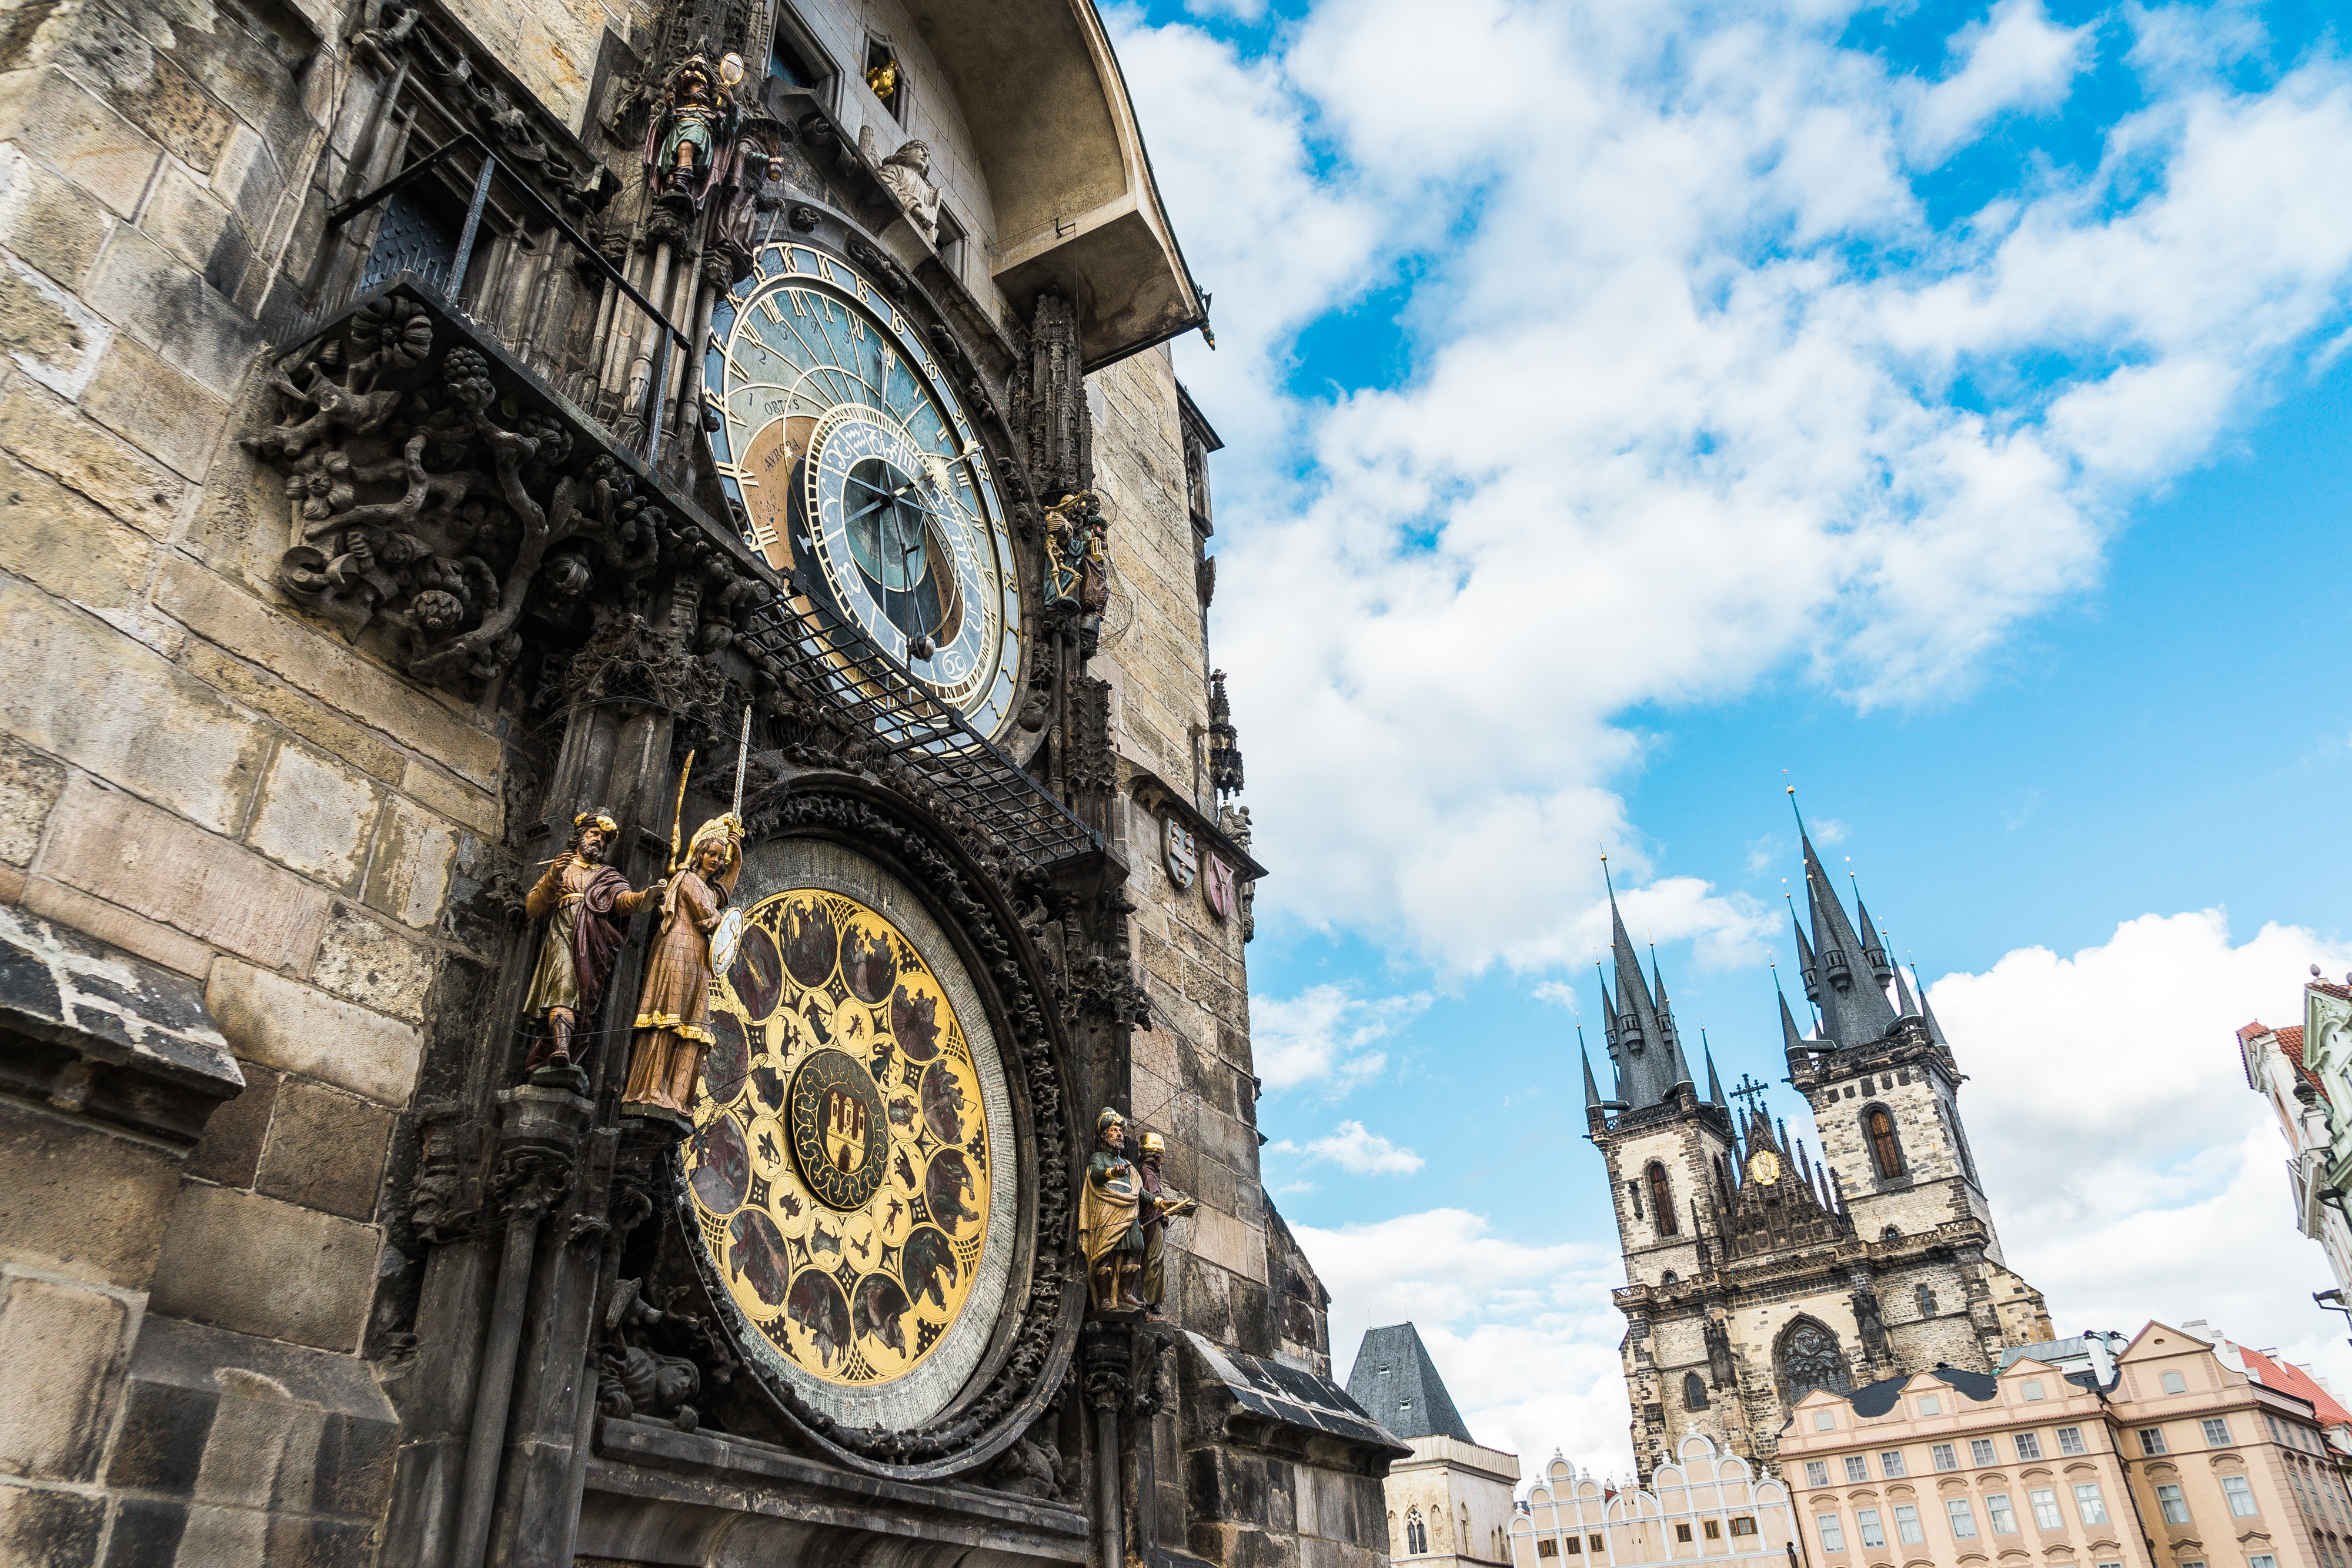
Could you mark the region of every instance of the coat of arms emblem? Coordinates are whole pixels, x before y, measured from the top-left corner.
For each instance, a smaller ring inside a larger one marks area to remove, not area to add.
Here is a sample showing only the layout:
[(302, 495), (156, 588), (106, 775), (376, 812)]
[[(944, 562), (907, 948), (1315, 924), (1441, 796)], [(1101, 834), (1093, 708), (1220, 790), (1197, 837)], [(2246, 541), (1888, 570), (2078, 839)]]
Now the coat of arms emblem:
[(1171, 814), (1165, 821), (1165, 860), (1171, 881), (1179, 890), (1190, 889), (1197, 879), (1199, 869), (1199, 859), (1193, 833)]
[(1235, 903), (1236, 881), (1234, 868), (1212, 851), (1205, 857), (1204, 899), (1213, 915), (1221, 921), (1232, 918)]

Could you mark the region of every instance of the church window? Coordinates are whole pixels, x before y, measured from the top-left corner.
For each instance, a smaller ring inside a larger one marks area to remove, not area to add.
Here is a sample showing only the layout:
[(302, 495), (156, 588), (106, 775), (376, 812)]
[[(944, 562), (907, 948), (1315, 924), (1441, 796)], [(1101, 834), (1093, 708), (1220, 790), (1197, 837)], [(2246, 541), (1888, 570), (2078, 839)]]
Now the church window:
[(1756, 1520), (1753, 1516), (1736, 1516), (1730, 1521), (1730, 1534), (1735, 1537), (1758, 1535), (1759, 1531)]
[(2016, 1435), (2014, 1441), (2018, 1459), (2021, 1461), (2037, 1460), (2042, 1458), (2042, 1453), (2037, 1434), (2028, 1432)]
[(1894, 1510), (1899, 1542), (1906, 1544), (1919, 1544), (1924, 1542), (1924, 1535), (1919, 1522), (1916, 1505), (1898, 1503)]
[(2029, 1379), (2022, 1384), (2023, 1396), (2027, 1401), (2037, 1402), (2043, 1400), (2045, 1396), (2042, 1382), (2038, 1379)]
[(2100, 1488), (2096, 1482), (2077, 1484), (2073, 1489), (2082, 1522), (2086, 1526), (2101, 1524), (2107, 1522), (2107, 1515)]
[(1686, 1408), (1694, 1411), (1708, 1408), (1708, 1402), (1706, 1386), (1702, 1378), (1694, 1371), (1685, 1375), (1683, 1385), (1683, 1396)]
[(1429, 1550), (1426, 1527), (1420, 1511), (1416, 1508), (1408, 1512), (1405, 1529), (1406, 1554), (1411, 1555), (1426, 1553)]
[(1860, 1456), (1847, 1456), (1843, 1461), (1845, 1479), (1850, 1483), (1868, 1481), (1869, 1478), (1866, 1459)]
[(2181, 1372), (2176, 1370), (2164, 1372), (2160, 1379), (2163, 1391), (2168, 1394), (2181, 1394), (2187, 1391), (2185, 1375)]
[(2232, 1441), (2226, 1418), (2207, 1418), (2201, 1423), (2204, 1440), (2210, 1447), (2227, 1446)]
[(1864, 1124), (1873, 1160), (1881, 1179), (1896, 1177), (1904, 1174), (1904, 1163), (1892, 1115), (1884, 1105), (1871, 1105), (1864, 1113)]
[(1815, 1320), (1800, 1317), (1783, 1334), (1780, 1344), (1780, 1391), (1783, 1398), (1793, 1404), (1817, 1389), (1842, 1395), (1851, 1386), (1848, 1367), (1835, 1334)]
[(1692, 1526), (1686, 1522), (1675, 1525), (1675, 1538), (1678, 1542), (1690, 1542), (1693, 1539)]
[(2228, 1475), (2221, 1479), (2231, 1517), (2254, 1517), (2260, 1512), (2252, 1490), (2250, 1480), (2243, 1475)]
[(2191, 1521), (2189, 1511), (2184, 1498), (2182, 1487), (2179, 1484), (2165, 1483), (2157, 1485), (2156, 1491), (2164, 1521), (2170, 1524), (2187, 1524)]
[(1865, 1549), (1880, 1548), (1885, 1544), (1879, 1511), (1874, 1509), (1857, 1510), (1856, 1517), (1860, 1543)]
[(1937, 1299), (1931, 1288), (1924, 1283), (1916, 1287), (1916, 1297), (1918, 1312), (1923, 1317), (1933, 1317), (1937, 1312)]
[(1846, 1550), (1840, 1521), (1835, 1514), (1817, 1515), (1816, 1522), (1824, 1550), (1831, 1552), (1842, 1552)]
[(1646, 1176), (1649, 1188), (1649, 1196), (1656, 1233), (1663, 1238), (1678, 1234), (1672, 1196), (1667, 1175), (1662, 1164), (1654, 1161), (1647, 1168)]
[(2084, 1454), (2086, 1450), (2081, 1428), (2077, 1427), (2066, 1427), (2056, 1430), (2061, 1456), (2073, 1456)]
[(2140, 1430), (2137, 1435), (2143, 1454), (2147, 1456), (2161, 1455), (2168, 1451), (2163, 1431), (2160, 1427), (2152, 1427)]
[(1826, 1487), (1829, 1483), (1827, 1462), (1821, 1460), (1807, 1460), (1805, 1464), (1805, 1484), (1811, 1487)]
[(1971, 1464), (1979, 1466), (1991, 1465), (1997, 1462), (1993, 1441), (1988, 1438), (1970, 1439)]
[(2029, 1491), (2029, 1500), (2039, 1529), (2045, 1531), (2062, 1530), (2064, 1523), (2053, 1489), (2033, 1489)]
[(1888, 1450), (1881, 1453), (1879, 1457), (1883, 1474), (1887, 1479), (1896, 1479), (1905, 1476), (1906, 1471), (1904, 1455), (1900, 1450)]
[(1951, 1471), (1959, 1468), (1957, 1460), (1955, 1446), (1949, 1442), (1931, 1445), (1931, 1458), (1935, 1469), (1938, 1471)]
[(1988, 1494), (1985, 1500), (1990, 1524), (1993, 1533), (1999, 1535), (2019, 1533), (2009, 1495), (2004, 1493)]
[(1974, 1539), (1979, 1535), (1970, 1504), (1967, 1499), (1951, 1499), (1946, 1504), (1951, 1531), (1955, 1539)]

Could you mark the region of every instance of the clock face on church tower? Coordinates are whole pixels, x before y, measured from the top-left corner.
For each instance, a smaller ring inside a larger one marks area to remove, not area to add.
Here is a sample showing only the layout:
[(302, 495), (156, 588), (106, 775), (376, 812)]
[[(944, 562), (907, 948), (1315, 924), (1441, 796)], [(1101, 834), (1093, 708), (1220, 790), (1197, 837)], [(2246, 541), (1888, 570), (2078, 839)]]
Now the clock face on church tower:
[(827, 601), (940, 701), (959, 710), (983, 734), (994, 733), (1011, 711), (1019, 671), (1021, 612), (1012, 542), (986, 455), (945, 371), (910, 321), (860, 273), (832, 255), (803, 244), (775, 243), (758, 252), (753, 273), (716, 306), (706, 347), (705, 388), (720, 426), (709, 438), (721, 482), (747, 521), (747, 541), (778, 570)]

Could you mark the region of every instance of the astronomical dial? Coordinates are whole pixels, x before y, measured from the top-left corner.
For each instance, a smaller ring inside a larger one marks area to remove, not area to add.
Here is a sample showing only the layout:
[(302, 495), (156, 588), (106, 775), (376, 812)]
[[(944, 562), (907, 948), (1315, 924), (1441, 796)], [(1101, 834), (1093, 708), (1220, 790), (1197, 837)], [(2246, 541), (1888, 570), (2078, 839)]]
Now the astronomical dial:
[(1781, 1172), (1781, 1165), (1779, 1155), (1771, 1150), (1759, 1150), (1748, 1158), (1747, 1168), (1749, 1177), (1758, 1184), (1769, 1186), (1776, 1183)]
[(1011, 538), (985, 454), (942, 368), (906, 319), (845, 262), (803, 244), (772, 244), (759, 251), (752, 274), (715, 307), (706, 350), (705, 393), (720, 426), (710, 437), (722, 485), (747, 519), (747, 540), (779, 570), (825, 599), (941, 701), (959, 709), (984, 735), (998, 730), (1011, 713), (1019, 672), (1021, 610)]

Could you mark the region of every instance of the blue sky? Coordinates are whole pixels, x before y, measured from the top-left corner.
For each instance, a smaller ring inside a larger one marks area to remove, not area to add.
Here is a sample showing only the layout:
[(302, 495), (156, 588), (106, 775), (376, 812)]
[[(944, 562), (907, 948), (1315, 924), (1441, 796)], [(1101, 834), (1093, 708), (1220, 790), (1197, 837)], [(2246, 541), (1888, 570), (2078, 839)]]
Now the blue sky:
[(1220, 433), (1215, 655), (1231, 674), (1265, 883), (1251, 972), (1268, 1184), (1331, 1285), (1339, 1360), (1367, 1323), (1414, 1318), (1483, 1440), (1609, 1468), (1624, 1463), (1614, 1231), (1580, 1111), (1573, 1030), (1593, 1014), (1603, 842), (1636, 939), (1653, 938), (1686, 1032), (1704, 1024), (1726, 1078), (1780, 1079), (1770, 960), (1790, 961), (1781, 880), (1795, 873), (1784, 769), (1834, 871), (1850, 864), (1952, 1030), (2010, 1259), (2047, 1291), (2063, 1332), (2198, 1316), (2352, 1381), (2336, 1325), (2308, 1306), (2325, 1264), (2289, 1228), (2278, 1140), (2239, 1077), (2231, 1030), (2252, 1016), (2292, 1022), (2306, 964), (2352, 967), (2340, 928), (2352, 714), (2334, 570), (2352, 476), (2352, 68), (2322, 5), (1503, 4), (1328, 0), (1110, 13), (1173, 220), (1216, 312), (1219, 349), (1181, 342), (1178, 367)]

